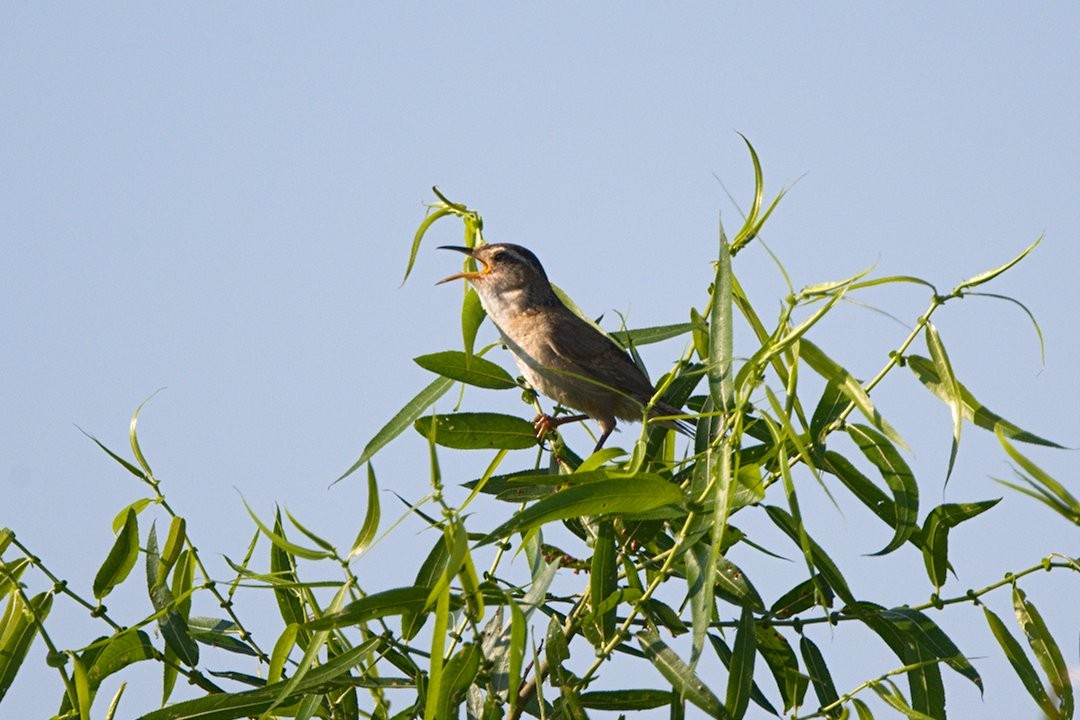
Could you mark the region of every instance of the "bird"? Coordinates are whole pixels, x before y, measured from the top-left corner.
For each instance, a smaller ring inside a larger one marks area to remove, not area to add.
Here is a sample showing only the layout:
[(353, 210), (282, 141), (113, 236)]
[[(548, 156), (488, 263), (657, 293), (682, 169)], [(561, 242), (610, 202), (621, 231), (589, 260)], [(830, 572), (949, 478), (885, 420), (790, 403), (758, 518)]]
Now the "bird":
[[(480, 269), (461, 272), (440, 280), (437, 285), (464, 278), (475, 288), (483, 308), (496, 327), (525, 379), (532, 388), (562, 406), (582, 413), (557, 418), (541, 413), (533, 422), (539, 440), (550, 431), (564, 424), (592, 418), (601, 432), (593, 452), (600, 450), (615, 428), (618, 420), (641, 421), (646, 407), (656, 393), (655, 387), (625, 351), (609, 337), (568, 308), (556, 294), (541, 263), (535, 254), (523, 246), (507, 243), (490, 243), (473, 247), (443, 246), (438, 248), (459, 252), (475, 260)], [(680, 415), (682, 410), (658, 400), (650, 408), (650, 416)], [(673, 420), (664, 424), (688, 433), (691, 426), (688, 422)]]

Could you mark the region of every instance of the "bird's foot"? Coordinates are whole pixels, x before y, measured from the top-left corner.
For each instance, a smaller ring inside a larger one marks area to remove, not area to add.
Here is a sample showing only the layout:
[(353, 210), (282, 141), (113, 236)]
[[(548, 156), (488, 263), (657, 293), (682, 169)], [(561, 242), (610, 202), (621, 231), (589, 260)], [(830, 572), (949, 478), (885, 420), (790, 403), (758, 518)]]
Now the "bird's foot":
[(542, 442), (547, 435), (558, 427), (560, 423), (553, 417), (544, 413), (540, 413), (534, 418), (533, 423), (534, 430), (538, 441)]

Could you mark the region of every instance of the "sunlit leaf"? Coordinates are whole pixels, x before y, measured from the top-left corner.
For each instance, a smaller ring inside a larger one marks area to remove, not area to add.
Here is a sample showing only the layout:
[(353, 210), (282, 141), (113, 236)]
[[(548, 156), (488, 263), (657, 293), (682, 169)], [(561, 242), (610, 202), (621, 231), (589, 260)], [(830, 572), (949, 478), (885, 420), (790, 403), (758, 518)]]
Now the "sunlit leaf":
[(129, 509), (126, 516), (124, 525), (116, 538), (112, 547), (105, 561), (99, 569), (94, 579), (93, 588), (94, 597), (99, 600), (107, 596), (115, 586), (123, 582), (134, 567), (137, 559), (139, 547), (138, 527), (135, 510)]
[(414, 421), (415, 430), (425, 437), (429, 437), (434, 422), (434, 440), (437, 445), (455, 449), (521, 449), (533, 447), (537, 444), (535, 431), (531, 423), (519, 417), (496, 413), (457, 413), (422, 417)]
[(845, 429), (867, 459), (878, 469), (887, 485), (892, 490), (895, 534), (886, 547), (873, 554), (882, 555), (887, 554), (900, 547), (909, 539), (917, 524), (919, 495), (917, 483), (910, 468), (897, 450), (885, 435), (868, 426), (856, 424), (848, 424)]
[(924, 545), (923, 549), (924, 561), (931, 581), (938, 590), (945, 583), (948, 564), (948, 545), (949, 531), (961, 523), (982, 513), (996, 505), (1001, 499), (971, 503), (953, 504), (943, 504), (933, 509), (928, 515), (923, 527)]
[(1007, 627), (999, 617), (983, 605), (984, 614), (993, 634), (1001, 647), (1006, 657), (1024, 686), (1047, 717), (1052, 718), (1058, 715), (1058, 709), (1054, 704), (1047, 692), (1033, 665), (1024, 652), (1020, 644), (1009, 631)]
[(497, 389), (507, 389), (517, 387), (516, 383), (506, 370), (494, 363), (476, 355), (471, 355), (458, 351), (443, 351), (414, 358), (414, 362), (425, 369), (451, 379), (482, 388)]
[[(1000, 432), (1008, 438), (1027, 443), (1059, 448), (1063, 446), (1035, 435), (1018, 427), (981, 404), (962, 383), (957, 382), (960, 395), (963, 417), (977, 426), (992, 432)], [(950, 400), (950, 385), (938, 375), (931, 360), (917, 355), (908, 355), (905, 362), (920, 381), (932, 392), (948, 404)]]
[(590, 515), (599, 516), (617, 514), (640, 516), (663, 507), (682, 503), (683, 495), (679, 487), (659, 478), (639, 475), (571, 486), (529, 506), (489, 533), (481, 540), (481, 544), (490, 543), (500, 538), (554, 521)]
[(428, 385), (400, 409), (397, 414), (378, 431), (367, 444), (356, 462), (333, 483), (339, 482), (367, 462), (382, 448), (407, 428), (411, 426), (415, 420), (424, 414), (426, 410), (453, 386), (454, 381), (449, 378), (440, 377)]
[(1059, 713), (1062, 718), (1072, 718), (1074, 709), (1074, 695), (1068, 667), (1058, 646), (1041, 615), (1019, 587), (1013, 586), (1013, 604), (1017, 620), (1026, 637), (1035, 657), (1049, 680), (1051, 688), (1058, 699)]
[(736, 634), (730, 665), (725, 705), (727, 712), (734, 718), (743, 718), (749, 703), (753, 679), (754, 662), (756, 655), (756, 627), (752, 612), (748, 607), (744, 607), (741, 612), (739, 624)]
[(721, 701), (678, 655), (672, 648), (665, 643), (653, 631), (643, 630), (636, 635), (641, 649), (645, 655), (676, 691), (711, 717), (724, 719), (730, 717)]

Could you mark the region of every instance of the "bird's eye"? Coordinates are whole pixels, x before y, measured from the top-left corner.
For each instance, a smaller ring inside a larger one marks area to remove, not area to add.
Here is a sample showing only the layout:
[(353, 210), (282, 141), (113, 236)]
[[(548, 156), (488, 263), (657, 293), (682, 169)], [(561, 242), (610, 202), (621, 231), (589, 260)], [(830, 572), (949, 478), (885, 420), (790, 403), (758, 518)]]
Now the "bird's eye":
[(502, 260), (505, 254), (505, 251), (499, 251), (492, 254), (491, 258), (490, 258), (492, 262), (498, 262)]

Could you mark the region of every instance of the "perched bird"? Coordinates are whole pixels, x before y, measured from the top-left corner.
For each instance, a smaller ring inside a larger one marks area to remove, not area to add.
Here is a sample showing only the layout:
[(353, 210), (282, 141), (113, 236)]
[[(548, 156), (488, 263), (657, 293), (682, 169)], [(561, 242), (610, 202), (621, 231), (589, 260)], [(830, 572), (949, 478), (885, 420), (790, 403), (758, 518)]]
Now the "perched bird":
[[(597, 422), (601, 433), (595, 449), (600, 449), (615, 428), (617, 419), (641, 421), (644, 409), (656, 391), (642, 371), (615, 342), (570, 310), (556, 295), (539, 260), (531, 251), (519, 245), (500, 243), (474, 247), (444, 246), (440, 248), (460, 252), (476, 260), (481, 267), (476, 271), (462, 272), (443, 279), (438, 284), (465, 278), (475, 287), (483, 307), (497, 328), (526, 380), (534, 389), (563, 406), (577, 410), (584, 414), (556, 418), (541, 414), (533, 421), (539, 438), (561, 424), (592, 418)], [(678, 415), (682, 411), (663, 402), (656, 402), (651, 409), (651, 415)], [(667, 423), (683, 431), (688, 431), (688, 422)]]

